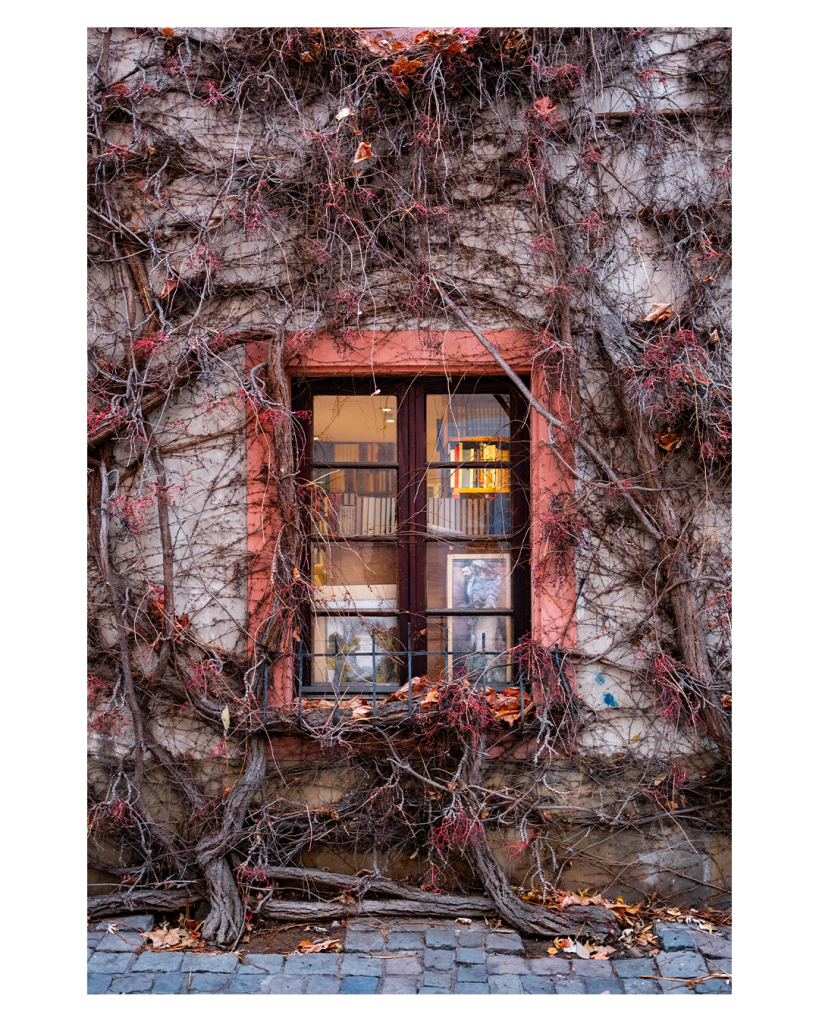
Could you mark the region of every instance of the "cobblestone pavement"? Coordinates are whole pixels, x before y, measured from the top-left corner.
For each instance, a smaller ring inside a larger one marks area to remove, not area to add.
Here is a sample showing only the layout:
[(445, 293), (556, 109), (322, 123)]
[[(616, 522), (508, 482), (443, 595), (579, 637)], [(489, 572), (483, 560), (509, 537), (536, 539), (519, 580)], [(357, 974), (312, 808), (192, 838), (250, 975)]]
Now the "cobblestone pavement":
[(731, 994), (731, 979), (711, 978), (689, 988), (686, 981), (717, 973), (731, 974), (731, 929), (712, 935), (677, 925), (657, 925), (655, 930), (664, 951), (656, 956), (619, 960), (570, 960), (553, 957), (527, 958), (518, 933), (490, 929), (486, 924), (420, 923), (402, 921), (348, 924), (342, 954), (321, 953), (285, 956), (277, 954), (214, 954), (142, 951), (140, 931), (153, 927), (149, 916), (120, 917), (117, 932), (107, 932), (105, 922), (92, 924), (88, 932), (88, 994), (512, 994)]

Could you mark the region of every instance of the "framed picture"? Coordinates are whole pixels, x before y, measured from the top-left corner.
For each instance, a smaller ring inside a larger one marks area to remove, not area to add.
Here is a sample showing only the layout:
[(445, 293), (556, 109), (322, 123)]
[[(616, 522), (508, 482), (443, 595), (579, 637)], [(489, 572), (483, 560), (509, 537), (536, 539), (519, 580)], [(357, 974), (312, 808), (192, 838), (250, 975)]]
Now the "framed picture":
[(485, 677), (487, 685), (503, 688), (511, 682), (511, 672), (504, 654), (512, 645), (512, 617), (507, 614), (492, 614), (499, 609), (508, 609), (511, 605), (511, 554), (507, 552), (492, 553), (460, 553), (447, 555), (447, 607), (454, 609), (474, 609), (475, 615), (448, 616), (446, 620), (449, 632), (449, 649), (447, 657), (448, 675), (466, 673), (469, 678), (478, 681)]
[[(375, 617), (343, 616), (317, 616), (314, 621), (314, 652), (321, 656), (313, 658), (313, 685), (324, 686), (338, 693), (340, 697), (372, 689), (374, 666), (376, 685), (383, 686), (398, 683), (397, 666), (392, 655), (395, 649), (398, 619), (392, 616), (376, 616)], [(375, 631), (375, 646), (373, 646), (373, 631)], [(337, 643), (338, 657), (334, 657)]]

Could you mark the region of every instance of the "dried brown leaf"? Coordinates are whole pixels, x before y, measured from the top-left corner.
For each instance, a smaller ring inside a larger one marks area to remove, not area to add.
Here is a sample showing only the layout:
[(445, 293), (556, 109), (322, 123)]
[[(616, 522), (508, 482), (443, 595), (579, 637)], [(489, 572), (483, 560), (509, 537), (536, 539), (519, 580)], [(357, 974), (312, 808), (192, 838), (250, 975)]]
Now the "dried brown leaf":
[(668, 319), (677, 313), (672, 307), (673, 303), (654, 303), (651, 312), (644, 318), (643, 322), (647, 322), (656, 323), (662, 320)]
[(353, 164), (357, 164), (365, 160), (373, 158), (373, 155), (371, 151), (371, 144), (367, 142), (361, 142), (357, 148), (353, 162)]

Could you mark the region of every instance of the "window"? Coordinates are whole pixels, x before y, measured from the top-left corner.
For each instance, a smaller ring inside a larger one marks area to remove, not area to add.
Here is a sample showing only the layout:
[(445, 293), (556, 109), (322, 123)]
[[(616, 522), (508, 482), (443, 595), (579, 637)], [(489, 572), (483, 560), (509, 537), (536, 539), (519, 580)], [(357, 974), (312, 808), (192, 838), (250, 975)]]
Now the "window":
[(513, 670), (505, 654), (529, 628), (528, 523), (528, 441), (525, 403), (505, 379), (486, 377), (447, 382), (439, 377), (413, 380), (380, 377), (376, 395), (372, 379), (295, 380), (292, 407), (313, 413), (299, 471), (308, 493), (311, 528), (307, 570), (315, 587), (313, 609), (305, 609), (304, 636), (310, 639), (310, 671), (302, 681), (304, 693), (354, 693), (391, 691), (406, 681), (410, 666), (407, 651), (412, 648), (412, 674), (463, 676), (501, 689), (513, 681)]

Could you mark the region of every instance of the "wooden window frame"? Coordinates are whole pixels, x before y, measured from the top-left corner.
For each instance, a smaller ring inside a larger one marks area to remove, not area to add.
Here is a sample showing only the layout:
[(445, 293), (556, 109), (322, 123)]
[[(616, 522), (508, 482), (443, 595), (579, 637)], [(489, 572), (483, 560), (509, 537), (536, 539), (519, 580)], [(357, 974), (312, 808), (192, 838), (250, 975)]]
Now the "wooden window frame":
[[(398, 623), (399, 649), (404, 651), (411, 626), (413, 656), (413, 676), (427, 673), (426, 643), (427, 616), (441, 618), (426, 608), (426, 545), (431, 542), (426, 532), (426, 399), (428, 394), (502, 394), (508, 398), (512, 422), (509, 465), (511, 517), (511, 532), (498, 539), (510, 543), (513, 569), (511, 582), (513, 643), (518, 643), (531, 628), (530, 555), (530, 462), (528, 405), (514, 384), (505, 377), (491, 375), (446, 377), (439, 375), (407, 376), (378, 373), (376, 385), (372, 376), (327, 377), (301, 376), (292, 378), (291, 400), (293, 412), (311, 412), (314, 395), (372, 395), (375, 386), (384, 394), (397, 396), (397, 449), (398, 461), (397, 534), (382, 537), (368, 536), (366, 542), (397, 544), (398, 552)], [(298, 476), (300, 484), (308, 484), (313, 478), (313, 427), (311, 422), (298, 453)], [(302, 635), (312, 643), (312, 611), (306, 603), (300, 611)], [(312, 580), (312, 542), (328, 539), (317, 535), (305, 545), (304, 573)], [(399, 657), (399, 686), (407, 681), (407, 659)], [(308, 670), (304, 679), (304, 687), (312, 689), (312, 673)]]

